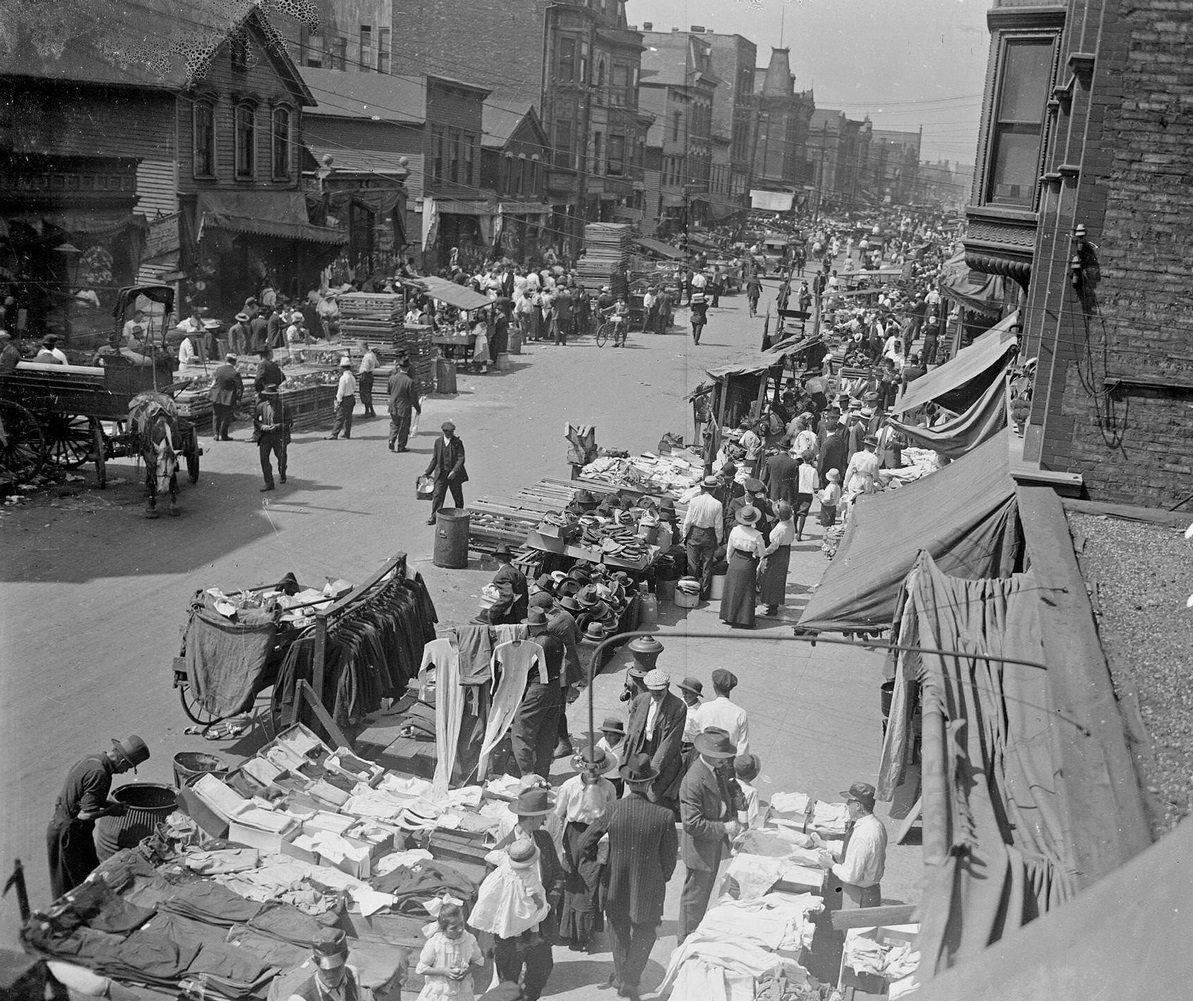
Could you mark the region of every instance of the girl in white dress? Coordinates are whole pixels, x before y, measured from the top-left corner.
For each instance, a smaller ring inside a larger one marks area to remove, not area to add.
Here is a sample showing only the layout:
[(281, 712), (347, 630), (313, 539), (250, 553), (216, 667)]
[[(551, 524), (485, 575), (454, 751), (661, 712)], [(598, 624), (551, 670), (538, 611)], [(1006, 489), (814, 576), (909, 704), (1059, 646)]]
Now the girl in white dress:
[(464, 917), (461, 908), (454, 904), (444, 904), (437, 916), (438, 929), (424, 945), (415, 971), (426, 979), (424, 984), (417, 1001), (474, 1001), (474, 993), (470, 967), (483, 965), (484, 961), (477, 939), (465, 929)]

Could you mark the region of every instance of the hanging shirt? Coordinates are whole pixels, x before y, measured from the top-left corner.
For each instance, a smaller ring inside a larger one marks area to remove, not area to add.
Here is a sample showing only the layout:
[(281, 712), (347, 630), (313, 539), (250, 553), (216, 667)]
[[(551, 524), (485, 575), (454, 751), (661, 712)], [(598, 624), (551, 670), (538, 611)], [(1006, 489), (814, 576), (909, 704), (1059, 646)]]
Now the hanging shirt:
[(537, 642), (524, 639), (501, 643), (493, 650), (493, 664), (495, 678), (500, 673), (493, 695), (478, 764), (478, 779), (483, 780), (486, 776), (490, 754), (508, 730), (522, 701), (531, 670), (537, 667), (541, 683), (548, 684), (546, 660), (542, 648)]
[(864, 888), (878, 885), (884, 873), (887, 833), (883, 824), (872, 814), (867, 814), (856, 821), (846, 847), (844, 858), (841, 862), (834, 863), (831, 871), (844, 883)]

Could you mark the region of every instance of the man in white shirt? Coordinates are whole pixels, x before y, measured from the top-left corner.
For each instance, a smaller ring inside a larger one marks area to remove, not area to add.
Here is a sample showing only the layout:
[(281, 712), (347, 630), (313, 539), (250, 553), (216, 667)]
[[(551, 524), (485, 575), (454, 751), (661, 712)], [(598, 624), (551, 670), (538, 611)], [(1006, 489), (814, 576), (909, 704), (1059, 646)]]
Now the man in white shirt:
[(376, 417), (372, 399), (372, 391), (375, 377), (374, 373), (379, 364), (379, 358), (367, 342), (363, 347), (364, 352), (358, 370), (359, 377), (358, 382), (359, 393), (364, 407), (364, 417)]
[(820, 864), (842, 882), (842, 909), (880, 906), (882, 900), (880, 883), (884, 873), (887, 833), (883, 824), (873, 815), (876, 793), (874, 786), (858, 781), (840, 795), (845, 797), (853, 827), (846, 840), (841, 859), (831, 852), (817, 836), (813, 835), (814, 842), (821, 848)]
[(335, 399), (336, 411), (335, 425), (327, 440), (337, 440), (342, 432), (345, 439), (351, 439), (353, 413), (356, 403), (357, 383), (352, 371), (352, 365), (349, 357), (343, 356), (340, 362), (341, 374)]
[(704, 478), (701, 494), (689, 503), (683, 522), (681, 535), (686, 548), (688, 570), (691, 575), (699, 577), (701, 584), (700, 598), (708, 601), (711, 592), (712, 574), (716, 550), (723, 543), (724, 527), (724, 512), (722, 502), (714, 495), (720, 484), (715, 476)]
[(730, 694), (738, 684), (738, 679), (731, 671), (716, 668), (712, 675), (714, 698), (688, 711), (695, 717), (698, 733), (711, 728), (726, 731), (739, 756), (749, 754), (748, 717), (746, 711), (730, 700)]
[(707, 278), (703, 271), (697, 270), (693, 272), (690, 283), (692, 289), (697, 290), (703, 290), (707, 285)]

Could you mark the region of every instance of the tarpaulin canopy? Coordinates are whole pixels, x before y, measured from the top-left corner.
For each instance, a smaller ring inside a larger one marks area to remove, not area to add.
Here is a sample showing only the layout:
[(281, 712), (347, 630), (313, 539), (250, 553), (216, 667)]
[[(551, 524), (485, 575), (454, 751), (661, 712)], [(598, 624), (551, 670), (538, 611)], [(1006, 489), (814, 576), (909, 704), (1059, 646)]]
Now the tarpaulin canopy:
[(741, 375), (758, 374), (785, 363), (786, 359), (792, 355), (802, 351), (821, 341), (820, 336), (802, 335), (794, 335), (778, 342), (765, 351), (746, 354), (733, 361), (706, 371), (709, 376), (715, 379), (721, 379)]
[(417, 283), (423, 286), (430, 297), (454, 307), (468, 311), (482, 308), (492, 305), (492, 300), (471, 288), (434, 276), (417, 278)]
[[(944, 573), (929, 554), (921, 553), (903, 585), (894, 619), (894, 642), (919, 649), (900, 652), (878, 779), (879, 795), (890, 799), (908, 757), (915, 705), (919, 703), (922, 734), (922, 802), (926, 875), (918, 941), (921, 981), (979, 952), (1004, 935), (1060, 905), (1078, 890), (1067, 834), (1066, 782), (1053, 728), (1073, 724), (1056, 713), (1050, 689), (1042, 583), (1032, 571), (1003, 578), (964, 579)], [(1063, 658), (1054, 669), (1066, 670)]]
[(686, 253), (673, 246), (658, 240), (646, 237), (641, 237), (635, 241), (636, 245), (653, 254), (671, 260), (682, 260), (688, 257)]
[(1004, 297), (1004, 278), (970, 270), (965, 263), (963, 251), (946, 262), (939, 290), (946, 297), (971, 310), (996, 315), (1000, 312)]
[(789, 191), (773, 191), (753, 189), (750, 191), (751, 203), (751, 208), (771, 212), (784, 212), (791, 211), (796, 193)]
[(934, 401), (957, 414), (967, 410), (981, 397), (993, 382), (1001, 381), (1012, 354), (1017, 348), (1017, 340), (1011, 329), (1019, 317), (1016, 310), (976, 339), (972, 344), (958, 352), (956, 356), (913, 382), (904, 395), (891, 407), (891, 413), (899, 414)]
[(1116, 1001), (1149, 1001), (1187, 997), (1193, 977), (1193, 909), (1189, 905), (1189, 871), (1193, 858), (1193, 822), (1186, 820), (1168, 835), (1069, 902), (1026, 927), (1012, 932), (987, 950), (926, 983), (914, 996), (915, 1001), (955, 1001), (964, 997), (989, 1001), (1038, 1001), (1042, 999), (1112, 998)]
[(201, 191), (197, 197), (198, 239), (209, 228), (230, 232), (271, 238), (328, 244), (344, 244), (348, 242), (348, 233), (336, 229), (312, 225), (307, 214), (305, 195), (298, 191)]
[(1019, 568), (1023, 549), (1006, 438), (999, 434), (956, 462), (902, 487), (860, 497), (854, 505), (848, 528), (832, 562), (797, 623), (801, 630), (872, 631), (890, 626), (899, 588), (921, 549), (930, 553), (945, 572), (967, 578), (1006, 576)]
[(888, 423), (915, 447), (931, 449), (951, 459), (959, 458), (995, 435), (1007, 426), (1007, 383), (1005, 377), (993, 380), (983, 394), (963, 413), (931, 428), (907, 424), (891, 418)]

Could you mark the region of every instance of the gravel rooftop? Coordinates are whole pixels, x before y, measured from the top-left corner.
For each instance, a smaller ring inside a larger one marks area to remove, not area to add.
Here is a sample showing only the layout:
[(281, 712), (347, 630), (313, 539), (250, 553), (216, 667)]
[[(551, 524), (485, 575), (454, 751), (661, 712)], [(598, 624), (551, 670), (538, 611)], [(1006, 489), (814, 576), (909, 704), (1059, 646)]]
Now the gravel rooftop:
[(1193, 612), (1185, 604), (1193, 590), (1193, 542), (1185, 541), (1180, 529), (1102, 515), (1068, 512), (1068, 519), (1076, 551), (1091, 597), (1117, 696), (1128, 716), (1137, 709), (1150, 742), (1133, 750), (1144, 789), (1154, 838), (1171, 830), (1189, 811), (1193, 796)]

